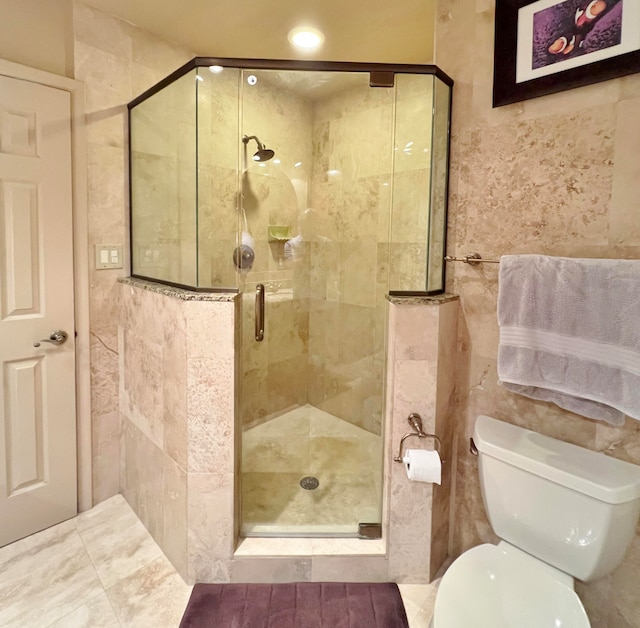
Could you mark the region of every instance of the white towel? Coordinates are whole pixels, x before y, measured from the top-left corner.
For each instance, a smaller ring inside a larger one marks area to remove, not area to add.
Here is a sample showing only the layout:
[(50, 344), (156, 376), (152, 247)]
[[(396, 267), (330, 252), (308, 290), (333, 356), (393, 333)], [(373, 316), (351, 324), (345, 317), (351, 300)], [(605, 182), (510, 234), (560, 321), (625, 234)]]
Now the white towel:
[(604, 420), (613, 425), (623, 425), (625, 414), (640, 421), (640, 260), (583, 259), (561, 258), (537, 255), (503, 256), (500, 261), (498, 311), (500, 338), (498, 357), (498, 382), (507, 389), (532, 398), (552, 402), (561, 407), (590, 418)]

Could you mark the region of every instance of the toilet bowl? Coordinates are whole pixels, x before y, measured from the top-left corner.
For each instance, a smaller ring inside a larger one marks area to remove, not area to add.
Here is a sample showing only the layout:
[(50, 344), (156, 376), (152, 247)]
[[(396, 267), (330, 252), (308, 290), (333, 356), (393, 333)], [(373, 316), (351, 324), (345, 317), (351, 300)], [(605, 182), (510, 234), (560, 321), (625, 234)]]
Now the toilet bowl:
[(478, 452), (480, 482), (484, 506), (493, 529), (501, 540), (497, 545), (483, 544), (468, 550), (454, 561), (442, 578), (436, 597), (431, 628), (590, 628), (588, 616), (574, 588), (574, 578), (588, 582), (610, 573), (620, 562), (634, 536), (640, 510), (640, 467), (485, 416), (478, 416), (474, 430), (474, 442)]
[(590, 624), (583, 606), (573, 588), (572, 578), (504, 542), (497, 545), (487, 544), (474, 547), (453, 563), (443, 578), (438, 590), (431, 628), (539, 628), (544, 627), (589, 628)]

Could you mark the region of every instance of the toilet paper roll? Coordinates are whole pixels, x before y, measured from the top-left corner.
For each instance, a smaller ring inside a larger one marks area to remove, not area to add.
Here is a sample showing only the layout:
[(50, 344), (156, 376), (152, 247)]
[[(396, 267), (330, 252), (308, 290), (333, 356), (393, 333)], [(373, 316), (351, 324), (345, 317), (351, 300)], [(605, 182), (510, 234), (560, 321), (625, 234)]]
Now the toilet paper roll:
[(409, 480), (431, 483), (441, 484), (441, 461), (438, 452), (434, 450), (427, 450), (407, 449), (403, 458)]

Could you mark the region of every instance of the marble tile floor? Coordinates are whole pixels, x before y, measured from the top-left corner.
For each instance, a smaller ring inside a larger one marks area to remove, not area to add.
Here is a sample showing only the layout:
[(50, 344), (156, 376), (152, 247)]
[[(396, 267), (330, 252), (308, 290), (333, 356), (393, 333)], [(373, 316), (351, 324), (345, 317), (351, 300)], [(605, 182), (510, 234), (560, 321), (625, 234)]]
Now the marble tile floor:
[[(73, 519), (16, 542), (0, 549), (0, 626), (5, 628), (177, 628), (191, 591), (159, 548), (121, 495), (116, 495)], [(431, 617), (437, 585), (421, 585), (401, 584), (400, 588), (411, 628), (427, 628)]]
[[(250, 429), (243, 434), (242, 487), (243, 519), (242, 534), (356, 534), (359, 522), (379, 522), (381, 515), (381, 437), (307, 404)], [(320, 485), (314, 490), (305, 490), (300, 485), (300, 480), (308, 475), (317, 478)]]

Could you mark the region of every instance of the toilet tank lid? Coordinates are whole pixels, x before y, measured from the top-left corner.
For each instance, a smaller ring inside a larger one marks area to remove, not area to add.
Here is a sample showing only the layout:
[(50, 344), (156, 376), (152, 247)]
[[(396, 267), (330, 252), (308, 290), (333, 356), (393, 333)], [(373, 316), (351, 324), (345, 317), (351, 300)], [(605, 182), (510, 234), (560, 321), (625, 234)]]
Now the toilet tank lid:
[(479, 453), (499, 459), (507, 463), (607, 503), (618, 504), (640, 498), (640, 466), (618, 460), (609, 456), (549, 437), (481, 414), (476, 420), (474, 431), (474, 441)]

